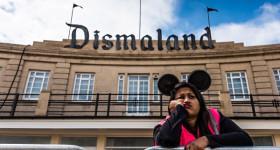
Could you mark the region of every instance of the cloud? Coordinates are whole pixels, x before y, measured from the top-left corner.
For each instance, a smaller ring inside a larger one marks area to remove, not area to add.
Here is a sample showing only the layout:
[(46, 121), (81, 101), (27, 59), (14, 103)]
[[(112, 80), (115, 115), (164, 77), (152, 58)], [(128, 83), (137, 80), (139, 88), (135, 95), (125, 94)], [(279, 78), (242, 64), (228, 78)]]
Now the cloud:
[(6, 1), (4, 2), (0, 5), (0, 9), (3, 11), (10, 13), (13, 13), (14, 11), (14, 3), (10, 1)]
[(273, 5), (269, 3), (266, 3), (260, 7), (259, 10), (261, 14), (255, 18), (243, 23), (229, 23), (221, 24), (217, 26), (211, 27), (212, 34), (212, 38), (216, 40), (218, 42), (226, 41), (243, 42), (245, 46), (262, 45), (273, 44), (280, 43), (280, 4)]
[[(139, 26), (139, 0), (93, 0), (89, 1), (79, 0), (19, 0), (6, 0), (0, 3), (0, 19), (5, 21), (1, 21), (0, 36), (0, 42), (20, 44), (31, 44), (35, 41), (51, 40), (60, 41), (68, 38), (69, 27), (65, 23), (70, 23), (72, 7), (73, 3), (83, 6), (83, 10), (77, 6), (74, 10), (73, 20), (72, 23), (84, 25), (88, 28), (91, 41), (94, 37), (94, 30), (100, 31), (100, 37), (106, 34), (110, 34), (114, 36), (117, 34), (134, 34), (138, 40)], [(280, 43), (280, 4), (274, 4), (266, 3), (257, 10), (261, 14), (247, 22), (239, 23), (225, 23), (211, 27), (212, 35), (213, 39), (219, 42), (226, 41), (243, 42), (246, 46), (257, 45), (262, 45)], [(181, 41), (183, 33), (186, 33), (185, 29), (189, 26), (188, 22), (182, 20), (175, 14), (177, 5), (176, 0), (164, 0), (164, 4), (161, 0), (142, 0), (142, 21), (141, 36), (148, 34), (157, 40), (157, 29), (161, 28), (163, 32), (163, 39), (172, 34), (178, 35)], [(201, 35), (205, 33), (204, 29), (200, 28), (192, 31), (198, 40)], [(78, 38), (83, 39), (82, 31), (78, 30)], [(180, 26), (184, 21), (183, 30)]]
[[(67, 39), (69, 28), (65, 23), (66, 22), (70, 23), (70, 18), (73, 3), (83, 6), (83, 9), (75, 7), (72, 24), (81, 24), (87, 27), (90, 33), (90, 39), (94, 39), (94, 30), (100, 30), (100, 36), (107, 34), (115, 35), (118, 34), (133, 34), (138, 38), (139, 24), (139, 1), (133, 0), (103, 0), (105, 1), (95, 0), (88, 1), (78, 0), (73, 1), (69, 0), (19, 0), (7, 0), (0, 4), (0, 20), (6, 20), (1, 22), (0, 37), (0, 42), (14, 43), (19, 44), (31, 44), (35, 41), (52, 40), (60, 41), (63, 39)], [(156, 37), (157, 32), (156, 31), (157, 28), (163, 28), (168, 29), (173, 24), (175, 24), (177, 19), (174, 13), (174, 6), (175, 0), (165, 0), (163, 4), (161, 0), (156, 0), (150, 1), (146, 0), (142, 0), (142, 36), (148, 34)], [(78, 31), (78, 38), (82, 38), (81, 31)]]

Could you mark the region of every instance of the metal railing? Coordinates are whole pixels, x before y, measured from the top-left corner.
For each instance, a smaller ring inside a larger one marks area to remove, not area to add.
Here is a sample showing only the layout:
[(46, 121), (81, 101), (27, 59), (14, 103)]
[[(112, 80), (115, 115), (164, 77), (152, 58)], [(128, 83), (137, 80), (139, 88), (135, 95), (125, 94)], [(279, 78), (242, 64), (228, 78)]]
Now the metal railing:
[[(12, 117), (16, 116), (15, 113), (20, 114), (21, 114), (24, 116), (34, 116), (36, 107), (37, 107), (38, 100), (25, 100), (24, 101), (23, 96), (27, 94), (12, 93), (10, 94), (9, 94), (8, 98), (4, 100), (4, 97), (8, 94), (0, 94), (1, 98), (0, 99), (0, 104), (3, 104), (2, 108), (0, 110), (0, 116), (8, 116)], [(33, 95), (40, 95), (38, 94), (30, 94)]]
[[(47, 110), (46, 115), (42, 116), (43, 115), (38, 116), (36, 113), (38, 106), (38, 100), (28, 100), (24, 99), (25, 94), (14, 93), (16, 94), (10, 94), (8, 98), (5, 102), (1, 98), (6, 96), (6, 94), (0, 94), (0, 104), (4, 103), (3, 107), (0, 110), (0, 117), (5, 118), (29, 117), (40, 118), (44, 117), (71, 118), (79, 118), (83, 117), (88, 118), (157, 118), (164, 118), (168, 113), (168, 109), (169, 101), (168, 97), (163, 96), (159, 94), (114, 94), (110, 93), (104, 94), (105, 93), (87, 94), (51, 94), (47, 103)], [(246, 100), (231, 100), (233, 114), (233, 117), (251, 117), (255, 118), (262, 117), (280, 117), (279, 95), (256, 95), (251, 94), (247, 95), (241, 95), (249, 98)], [(203, 94), (207, 107), (213, 108), (221, 110), (221, 104), (218, 94)], [(73, 100), (75, 96), (86, 96), (91, 99), (85, 100)], [(122, 96), (124, 100), (118, 100), (118, 96)], [(154, 96), (158, 96), (157, 100), (152, 99)], [(241, 96), (236, 94), (230, 96)]]
[[(44, 117), (51, 117), (78, 118), (82, 117), (95, 118), (109, 118), (107, 117), (116, 118), (159, 118), (164, 118), (168, 113), (168, 109), (169, 101), (168, 97), (165, 97), (160, 94), (116, 94), (110, 93), (106, 94), (102, 93), (97, 93), (95, 94), (51, 94), (47, 104), (48, 106), (47, 113)], [(0, 117), (36, 117), (40, 117), (36, 115), (36, 110), (38, 106), (38, 100), (28, 100), (24, 99), (25, 96), (31, 94), (20, 94), (16, 93), (14, 94), (10, 94), (8, 98), (4, 104), (2, 109), (0, 109)], [(205, 101), (209, 107), (220, 109), (220, 104), (217, 94), (208, 94), (204, 95), (206, 99)], [(79, 99), (81, 100), (74, 99), (74, 96), (86, 96), (91, 98), (87, 100)], [(7, 95), (3, 94), (0, 94), (0, 104), (4, 102), (1, 98)], [(118, 100), (118, 96), (123, 96), (123, 100)], [(154, 96), (158, 96), (158, 100), (154, 100)], [(39, 116), (42, 118), (44, 116)]]
[(245, 97), (245, 99), (233, 100), (231, 101), (233, 110), (234, 116), (243, 117), (280, 117), (280, 104), (279, 97), (280, 95), (266, 94), (231, 94), (231, 96), (238, 96)]

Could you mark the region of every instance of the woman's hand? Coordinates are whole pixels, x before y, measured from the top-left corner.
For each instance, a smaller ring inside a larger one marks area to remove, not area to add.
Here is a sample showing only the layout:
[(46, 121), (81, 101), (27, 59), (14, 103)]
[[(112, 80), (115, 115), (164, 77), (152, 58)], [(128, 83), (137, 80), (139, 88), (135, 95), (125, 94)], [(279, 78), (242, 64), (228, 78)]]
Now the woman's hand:
[(173, 113), (175, 108), (178, 104), (183, 106), (184, 100), (183, 99), (179, 99), (177, 100), (172, 100), (169, 105), (170, 111), (170, 113)]
[(195, 140), (190, 142), (185, 146), (185, 150), (204, 150), (209, 144), (210, 146), (210, 143), (206, 136), (202, 136), (204, 137), (201, 137)]

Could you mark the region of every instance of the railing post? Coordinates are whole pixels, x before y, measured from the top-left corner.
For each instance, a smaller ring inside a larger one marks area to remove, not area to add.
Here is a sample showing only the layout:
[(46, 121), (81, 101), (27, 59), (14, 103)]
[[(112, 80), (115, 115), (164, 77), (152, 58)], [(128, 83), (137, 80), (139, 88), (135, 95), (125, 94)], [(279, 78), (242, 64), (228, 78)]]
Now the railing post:
[(95, 112), (94, 116), (97, 116), (98, 109), (99, 99), (99, 93), (97, 93), (96, 96), (96, 101), (95, 108)]
[(13, 117), (14, 117), (14, 115), (16, 108), (19, 96), (19, 93), (16, 93), (15, 96), (12, 108), (10, 116)]
[(107, 111), (107, 118), (109, 116), (110, 108), (111, 97), (111, 93), (109, 93), (108, 98)]
[(140, 113), (143, 111), (140, 111), (140, 101), (142, 101), (137, 99), (137, 103), (136, 103), (138, 107), (138, 110), (136, 110)]
[(134, 101), (132, 100), (135, 108), (137, 105), (137, 98), (134, 98)]
[(272, 103), (273, 107), (278, 108), (279, 106), (279, 102), (275, 99), (271, 101), (273, 102)]
[(160, 94), (160, 117), (162, 117), (163, 116), (162, 111), (163, 102), (162, 101), (162, 94)]
[(253, 116), (256, 117), (256, 115), (254, 103), (252, 94), (250, 94), (251, 107), (252, 107)]

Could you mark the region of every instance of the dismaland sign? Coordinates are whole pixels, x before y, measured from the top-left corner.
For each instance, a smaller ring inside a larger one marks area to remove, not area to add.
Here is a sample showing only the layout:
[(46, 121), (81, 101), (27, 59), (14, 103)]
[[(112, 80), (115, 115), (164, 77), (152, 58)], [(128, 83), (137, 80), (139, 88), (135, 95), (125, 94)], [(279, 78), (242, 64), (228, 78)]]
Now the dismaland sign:
[[(76, 24), (70, 24), (66, 23), (68, 26), (76, 28), (72, 31), (72, 37), (71, 44), (65, 46), (63, 47), (70, 48), (82, 49), (88, 42), (89, 40), (89, 32), (87, 28), (85, 26)], [(133, 34), (127, 35), (123, 34), (123, 35), (116, 34), (116, 50), (122, 50), (120, 49), (128, 50), (129, 48), (127, 43), (127, 39), (129, 38), (131, 39), (130, 48), (133, 50), (137, 50), (135, 37)], [(201, 35), (199, 44), (201, 48), (205, 50), (208, 49), (214, 49), (214, 47), (211, 36), (211, 32), (209, 27), (205, 27), (206, 32), (202, 35)], [(165, 45), (166, 43), (166, 49), (170, 51), (174, 50), (178, 51), (182, 49), (179, 46), (178, 36), (174, 35), (170, 35), (167, 39)], [(143, 36), (140, 43), (141, 49), (143, 51), (148, 51), (146, 50), (153, 51), (154, 49), (152, 39), (152, 37), (148, 35), (144, 35), (146, 36)], [(192, 50), (196, 50), (197, 49), (195, 37), (193, 34), (187, 35), (185, 34), (182, 36), (184, 41), (183, 48), (185, 50), (189, 50), (189, 37), (191, 40), (191, 46)], [(101, 46), (103, 50), (109, 50), (114, 46), (113, 42), (109, 40), (113, 36), (109, 34), (107, 34), (102, 37), (102, 41), (103, 45)], [(161, 29), (157, 29), (159, 30), (156, 30), (158, 35), (158, 39), (157, 43), (159, 52), (163, 50), (162, 32)], [(80, 45), (77, 44), (76, 35), (77, 29), (79, 29), (83, 31), (84, 35), (84, 39), (82, 44)], [(94, 37), (93, 48), (98, 50), (99, 46), (99, 31), (95, 30), (94, 33)], [(208, 41), (208, 45), (205, 45), (203, 41), (205, 36)], [(121, 38), (123, 38), (123, 49), (121, 46)], [(144, 40), (148, 40), (147, 44), (146, 46)], [(171, 43), (171, 39), (175, 40)]]

